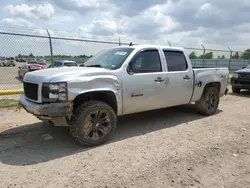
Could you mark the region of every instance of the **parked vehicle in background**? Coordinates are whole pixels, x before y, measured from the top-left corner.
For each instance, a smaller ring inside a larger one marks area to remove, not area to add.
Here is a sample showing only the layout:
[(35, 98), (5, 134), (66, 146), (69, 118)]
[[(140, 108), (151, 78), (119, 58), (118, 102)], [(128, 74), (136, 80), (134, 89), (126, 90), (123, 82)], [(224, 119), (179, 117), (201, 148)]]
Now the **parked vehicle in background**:
[(63, 60), (57, 60), (53, 62), (49, 67), (49, 68), (53, 68), (66, 67), (78, 67), (78, 65), (75, 61)]
[(231, 82), (232, 90), (234, 93), (241, 93), (239, 92), (243, 89), (247, 89), (250, 90), (250, 65), (246, 66), (248, 67), (242, 67), (244, 68), (233, 72), (233, 74), (231, 78)]
[(1, 57), (0, 60), (0, 66), (7, 66), (7, 61), (6, 57)]
[(16, 61), (14, 57), (10, 57), (6, 58), (7, 60), (7, 66), (15, 66), (16, 65)]
[(35, 59), (28, 59), (27, 63), (28, 61), (28, 64), (37, 64), (37, 60)]
[(21, 57), (20, 62), (26, 62), (26, 60), (22, 58)]
[(216, 113), (219, 103), (221, 97), (227, 94), (228, 90), (227, 88), (229, 71), (228, 68), (194, 68), (186, 51), (182, 48), (167, 46), (143, 45), (135, 45), (137, 46), (116, 47), (102, 51), (92, 58), (85, 62), (85, 67), (77, 67), (53, 69), (48, 69), (26, 74), (24, 78), (24, 93), (20, 98), (21, 103), (26, 111), (34, 115), (41, 120), (51, 122), (55, 125), (62, 126), (69, 126), (72, 136), (81, 144), (88, 146), (95, 146), (105, 143), (111, 136), (116, 128), (117, 120), (117, 116), (163, 108), (191, 103), (195, 102), (198, 110), (205, 115), (212, 115)]
[(15, 66), (16, 64), (15, 58), (13, 57), (1, 57), (1, 61), (0, 65), (3, 66)]
[(20, 67), (18, 67), (18, 77), (22, 78), (24, 77), (26, 73), (39, 70), (45, 69), (46, 67), (42, 65), (36, 64), (25, 64)]
[(26, 60), (22, 58), (16, 58), (16, 62), (26, 62)]
[(38, 59), (37, 62), (37, 64), (44, 65), (46, 65), (46, 60), (44, 59)]

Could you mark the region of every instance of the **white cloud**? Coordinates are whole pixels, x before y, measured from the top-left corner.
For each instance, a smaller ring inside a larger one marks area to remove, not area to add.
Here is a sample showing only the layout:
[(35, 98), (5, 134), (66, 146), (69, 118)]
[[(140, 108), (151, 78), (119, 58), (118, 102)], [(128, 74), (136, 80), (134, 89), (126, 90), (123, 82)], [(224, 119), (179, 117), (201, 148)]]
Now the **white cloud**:
[(5, 24), (17, 26), (33, 27), (35, 26), (34, 24), (24, 19), (20, 18), (12, 19), (14, 18), (5, 18), (0, 21), (4, 23), (5, 23)]
[(53, 25), (58, 25), (63, 24), (67, 22), (71, 22), (75, 20), (76, 19), (72, 16), (68, 15), (57, 15), (53, 16), (51, 20), (48, 21), (48, 24)]
[(48, 20), (52, 19), (52, 17), (55, 11), (53, 6), (49, 3), (45, 3), (43, 4), (39, 4), (30, 6), (26, 4), (16, 5), (10, 5), (6, 7), (6, 8), (11, 15), (28, 19), (37, 19)]

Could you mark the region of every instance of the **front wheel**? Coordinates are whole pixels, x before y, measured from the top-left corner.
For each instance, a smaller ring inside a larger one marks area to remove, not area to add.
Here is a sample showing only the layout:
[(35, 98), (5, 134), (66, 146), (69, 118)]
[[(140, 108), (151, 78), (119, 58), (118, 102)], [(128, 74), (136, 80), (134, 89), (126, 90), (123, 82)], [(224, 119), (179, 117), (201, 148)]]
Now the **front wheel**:
[(75, 138), (77, 142), (85, 146), (91, 146), (89, 147), (100, 145), (104, 143), (109, 140), (112, 135), (113, 134), (116, 127), (117, 119), (116, 115), (113, 109), (107, 104), (103, 102), (99, 101), (89, 101), (78, 107), (75, 112), (73, 116), (72, 121), (70, 128), (71, 135)]
[(204, 91), (200, 100), (201, 101), (196, 102), (197, 109), (203, 114), (206, 115), (212, 115), (216, 113), (219, 103), (219, 93), (218, 89), (217, 89), (213, 87), (207, 87)]

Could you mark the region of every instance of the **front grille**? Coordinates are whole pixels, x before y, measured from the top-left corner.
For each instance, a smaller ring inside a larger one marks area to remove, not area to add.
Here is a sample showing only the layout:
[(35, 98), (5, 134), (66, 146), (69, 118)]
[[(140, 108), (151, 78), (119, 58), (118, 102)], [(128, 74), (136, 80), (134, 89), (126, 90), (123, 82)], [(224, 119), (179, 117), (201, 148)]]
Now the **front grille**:
[(31, 83), (25, 82), (23, 83), (24, 87), (24, 93), (26, 97), (32, 100), (37, 101), (38, 99), (38, 84)]
[(247, 73), (240, 73), (239, 75), (239, 79), (240, 78), (250, 79), (250, 72), (249, 74)]

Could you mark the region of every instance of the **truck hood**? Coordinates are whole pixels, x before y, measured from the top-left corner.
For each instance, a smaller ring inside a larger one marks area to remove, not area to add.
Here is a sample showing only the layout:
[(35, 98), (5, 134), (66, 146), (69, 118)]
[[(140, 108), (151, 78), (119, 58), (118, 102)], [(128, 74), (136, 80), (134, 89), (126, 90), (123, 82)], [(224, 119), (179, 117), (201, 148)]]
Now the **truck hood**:
[(104, 74), (108, 74), (109, 70), (103, 68), (89, 67), (62, 67), (60, 68), (52, 68), (41, 70), (30, 72), (25, 75), (24, 80), (25, 81), (40, 83), (66, 81), (72, 78), (72, 77), (76, 78), (77, 77), (90, 76)]
[(244, 68), (246, 69), (241, 69), (234, 72), (236, 73), (250, 73), (250, 69), (248, 68)]

